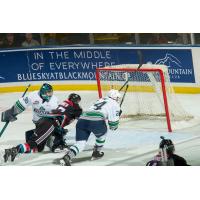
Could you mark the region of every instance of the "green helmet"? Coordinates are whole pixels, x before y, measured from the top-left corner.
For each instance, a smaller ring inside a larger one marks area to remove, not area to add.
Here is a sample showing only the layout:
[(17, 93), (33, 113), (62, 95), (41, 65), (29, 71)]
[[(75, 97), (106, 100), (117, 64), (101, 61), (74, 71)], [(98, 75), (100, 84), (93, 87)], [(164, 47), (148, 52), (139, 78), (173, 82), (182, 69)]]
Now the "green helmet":
[(39, 93), (42, 99), (46, 101), (50, 101), (50, 100), (52, 96), (52, 94), (51, 95), (47, 95), (47, 93), (51, 93), (53, 92), (53, 88), (50, 84), (46, 83), (44, 83), (41, 87)]

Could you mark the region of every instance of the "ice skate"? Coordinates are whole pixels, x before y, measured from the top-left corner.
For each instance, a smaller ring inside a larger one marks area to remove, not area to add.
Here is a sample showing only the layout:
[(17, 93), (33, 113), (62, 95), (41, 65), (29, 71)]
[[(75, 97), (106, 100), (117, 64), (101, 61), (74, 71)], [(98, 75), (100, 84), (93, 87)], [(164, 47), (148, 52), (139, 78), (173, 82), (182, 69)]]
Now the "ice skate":
[(60, 158), (60, 162), (59, 160), (61, 166), (71, 166), (71, 160), (69, 156), (70, 155), (65, 155), (61, 160)]
[(97, 147), (96, 148), (95, 146), (93, 151), (91, 160), (96, 160), (102, 158), (104, 156), (104, 152), (100, 152)]
[(16, 147), (12, 147), (14, 148), (6, 149), (5, 148), (5, 153), (3, 157), (4, 157), (4, 162), (7, 162), (9, 158), (10, 158), (12, 162), (14, 161), (18, 153), (18, 151)]

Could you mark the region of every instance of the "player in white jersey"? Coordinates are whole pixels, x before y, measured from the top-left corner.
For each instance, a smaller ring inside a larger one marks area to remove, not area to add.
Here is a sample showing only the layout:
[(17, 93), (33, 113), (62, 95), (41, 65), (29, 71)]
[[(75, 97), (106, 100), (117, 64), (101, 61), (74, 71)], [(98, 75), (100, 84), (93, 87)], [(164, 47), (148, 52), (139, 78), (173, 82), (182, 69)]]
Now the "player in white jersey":
[(12, 108), (7, 110), (2, 113), (1, 120), (3, 122), (12, 122), (16, 120), (17, 120), (16, 116), (24, 111), (27, 107), (32, 106), (33, 116), (33, 122), (36, 124), (40, 118), (47, 116), (52, 110), (57, 108), (58, 106), (58, 99), (53, 94), (53, 90), (52, 86), (46, 83), (44, 83), (40, 89), (39, 91), (35, 91), (31, 92), (27, 95), (26, 96), (21, 98), (16, 102)]
[[(53, 94), (53, 88), (50, 84), (46, 83), (44, 83), (41, 87), (39, 91), (35, 91), (31, 92), (27, 95), (26, 96), (21, 98), (9, 109), (3, 112), (2, 111), (1, 120), (3, 122), (12, 122), (16, 120), (17, 120), (17, 115), (23, 112), (26, 108), (30, 106), (32, 107), (33, 115), (33, 122), (37, 128), (38, 125), (41, 124), (40, 120), (47, 116), (50, 112), (58, 107), (58, 99)], [(29, 137), (33, 135), (35, 129), (31, 129), (33, 130), (26, 131), (25, 135), (26, 141), (27, 141)], [(50, 136), (51, 132), (49, 132)], [(43, 140), (40, 141), (43, 142)]]
[(105, 142), (106, 137), (107, 129), (106, 121), (108, 120), (108, 125), (111, 130), (116, 130), (118, 127), (119, 122), (119, 118), (121, 113), (119, 102), (121, 96), (119, 92), (116, 90), (110, 90), (108, 93), (107, 97), (100, 99), (95, 102), (93, 106), (92, 106), (80, 116), (76, 125), (76, 143), (70, 147), (69, 151), (67, 153), (64, 157), (59, 160), (60, 164), (65, 166), (69, 166), (72, 164), (70, 164), (73, 158), (79, 153), (84, 150), (87, 141), (91, 133), (92, 132), (96, 137), (96, 142), (93, 151), (92, 155), (92, 159), (96, 159), (100, 158), (105, 154), (101, 150)]

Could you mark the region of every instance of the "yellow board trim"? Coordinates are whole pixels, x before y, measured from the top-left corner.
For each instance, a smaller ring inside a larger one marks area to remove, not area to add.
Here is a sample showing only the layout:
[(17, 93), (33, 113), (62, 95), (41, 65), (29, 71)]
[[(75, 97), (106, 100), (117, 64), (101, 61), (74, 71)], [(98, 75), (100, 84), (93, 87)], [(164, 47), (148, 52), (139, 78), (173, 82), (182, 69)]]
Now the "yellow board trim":
[[(74, 84), (72, 85), (53, 85), (54, 90), (57, 91), (88, 91), (86, 90), (93, 91), (97, 91), (97, 87), (96, 85), (88, 84)], [(200, 87), (186, 87), (174, 86), (173, 88), (175, 92), (175, 93), (190, 94), (199, 94), (200, 92)], [(0, 93), (21, 92), (25, 91), (26, 87), (26, 86), (6, 86), (4, 87), (0, 87)], [(153, 92), (153, 90), (151, 87), (143, 86), (138, 86), (132, 87), (134, 86), (130, 86), (132, 91), (134, 90), (136, 92)], [(30, 87), (29, 90), (30, 91), (38, 90), (41, 86), (42, 85), (34, 85)], [(107, 87), (105, 88), (102, 89), (108, 90), (111, 88), (109, 87)], [(116, 89), (118, 89), (117, 87)]]
[[(56, 91), (61, 91), (76, 90), (74, 91), (83, 90), (97, 90), (97, 86), (95, 85), (84, 84), (78, 85), (74, 84), (72, 85), (52, 85), (55, 92)], [(26, 87), (27, 86), (11, 86), (9, 87), (0, 87), (0, 93), (4, 93), (17, 92), (21, 92), (25, 91)], [(28, 91), (40, 90), (38, 89), (42, 86), (40, 85), (34, 85), (30, 86), (30, 87)]]

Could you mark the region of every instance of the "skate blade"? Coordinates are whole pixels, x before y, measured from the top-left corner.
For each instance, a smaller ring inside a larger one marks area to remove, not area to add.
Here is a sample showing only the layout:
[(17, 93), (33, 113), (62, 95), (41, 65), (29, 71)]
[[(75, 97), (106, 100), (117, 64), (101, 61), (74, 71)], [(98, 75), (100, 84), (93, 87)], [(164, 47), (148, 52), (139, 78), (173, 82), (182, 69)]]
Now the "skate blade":
[(60, 166), (65, 166), (65, 161), (62, 159), (60, 160), (59, 161)]
[(97, 157), (92, 157), (91, 160), (92, 161), (101, 159), (103, 157), (95, 158)]

